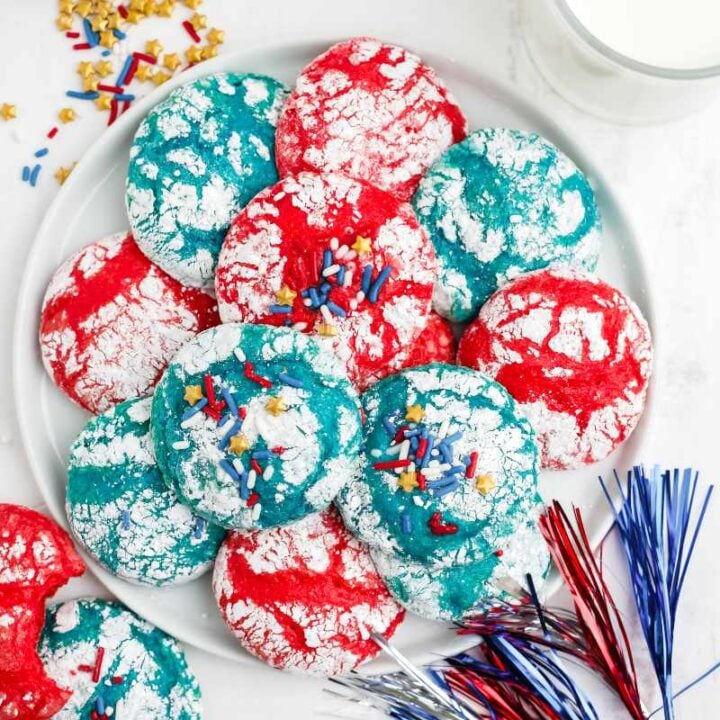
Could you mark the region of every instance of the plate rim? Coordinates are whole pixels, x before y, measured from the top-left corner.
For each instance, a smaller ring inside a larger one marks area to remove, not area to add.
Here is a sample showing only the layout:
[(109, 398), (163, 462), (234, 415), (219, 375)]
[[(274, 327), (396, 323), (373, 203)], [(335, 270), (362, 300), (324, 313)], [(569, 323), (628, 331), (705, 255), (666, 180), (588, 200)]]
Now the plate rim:
[[(628, 245), (635, 257), (641, 273), (640, 284), (644, 289), (643, 312), (653, 335), (654, 365), (648, 389), (645, 408), (636, 432), (642, 426), (651, 423), (658, 348), (658, 341), (655, 332), (655, 309), (654, 294), (648, 281), (646, 252), (637, 238), (636, 225), (591, 156), (578, 144), (563, 122), (558, 122), (545, 102), (537, 98), (527, 99), (518, 85), (497, 78), (485, 64), (474, 67), (438, 52), (416, 51), (410, 43), (401, 45), (420, 55), (429, 66), (448, 63), (457, 71), (482, 83), (490, 94), (509, 99), (513, 105), (534, 122), (552, 127), (554, 132), (563, 139), (563, 148), (590, 177), (595, 190), (602, 188), (606, 199), (614, 208), (629, 231)], [(68, 524), (64, 512), (58, 509), (42, 479), (44, 472), (36, 453), (31, 450), (32, 419), (21, 401), (23, 384), (25, 343), (30, 330), (23, 322), (38, 299), (32, 291), (33, 268), (41, 251), (41, 240), (56, 221), (56, 217), (81, 175), (76, 171), (70, 175), (48, 207), (34, 236), (26, 259), (18, 292), (12, 332), (12, 380), (13, 402), (24, 454), (36, 485), (53, 519), (68, 530)], [(248, 58), (270, 54), (318, 54), (340, 40), (320, 37), (309, 40), (277, 43), (240, 49), (225, 53), (181, 73), (139, 100), (111, 126), (95, 139), (77, 164), (83, 170), (119, 135), (177, 87), (205, 75), (226, 71), (229, 65), (246, 63)], [(248, 653), (241, 656), (222, 652), (204, 645), (194, 632), (186, 632), (184, 627), (177, 628), (173, 622), (152, 617), (153, 623), (179, 640), (217, 656), (242, 664), (259, 661)], [(107, 590), (136, 612), (134, 603), (122, 596), (122, 582), (104, 569), (82, 549), (88, 569)], [(613, 526), (614, 519), (609, 507), (590, 538), (593, 548), (597, 547)], [(373, 673), (384, 672), (394, 666), (380, 656), (364, 671)], [(547, 598), (561, 586), (560, 577), (555, 573), (547, 582), (543, 593)], [(466, 637), (462, 643), (456, 636), (453, 652), (465, 650), (474, 642)], [(429, 662), (438, 658), (429, 648), (421, 659), (413, 658), (417, 662)], [(37, 318), (31, 328), (37, 338), (38, 323)], [(641, 441), (634, 454), (640, 456), (642, 445)], [(650, 431), (644, 428), (643, 435)]]

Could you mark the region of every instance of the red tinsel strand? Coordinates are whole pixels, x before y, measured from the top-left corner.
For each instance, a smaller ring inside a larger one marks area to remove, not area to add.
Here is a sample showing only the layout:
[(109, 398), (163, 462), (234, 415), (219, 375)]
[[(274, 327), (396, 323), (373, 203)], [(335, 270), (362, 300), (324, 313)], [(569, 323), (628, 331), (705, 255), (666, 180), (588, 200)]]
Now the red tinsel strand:
[(614, 689), (634, 720), (645, 720), (642, 708), (630, 643), (619, 612), (603, 579), (602, 574), (592, 552), (579, 508), (574, 508), (576, 531), (559, 502), (555, 501), (540, 518), (540, 528), (549, 548), (553, 560), (573, 597), (576, 613), (581, 624), (588, 646), (601, 664), (600, 670), (609, 686)]

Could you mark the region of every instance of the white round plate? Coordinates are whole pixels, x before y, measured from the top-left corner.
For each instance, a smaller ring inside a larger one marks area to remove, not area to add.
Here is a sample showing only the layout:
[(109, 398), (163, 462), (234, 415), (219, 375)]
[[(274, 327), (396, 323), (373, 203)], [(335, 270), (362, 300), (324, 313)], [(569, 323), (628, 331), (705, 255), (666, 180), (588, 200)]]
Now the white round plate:
[[(42, 367), (37, 338), (41, 302), (51, 275), (63, 260), (90, 241), (128, 227), (123, 199), (128, 153), (136, 127), (149, 109), (177, 86), (202, 75), (219, 71), (249, 71), (272, 75), (292, 86), (297, 73), (329, 44), (310, 43), (225, 54), (179, 75), (139, 102), (100, 137), (83, 158), (52, 204), (38, 233), (28, 261), (18, 303), (14, 351), (14, 390), (22, 437), (35, 478), (54, 517), (67, 527), (64, 510), (66, 479), (66, 458), (71, 443), (89, 417), (54, 387)], [(508, 126), (542, 133), (574, 159), (594, 183), (606, 230), (599, 275), (634, 298), (650, 321), (652, 317), (648, 284), (630, 224), (612, 195), (580, 148), (548, 116), (482, 72), (464, 68), (444, 58), (423, 55), (452, 89), (467, 115), (471, 129), (487, 126)], [(213, 653), (245, 663), (252, 660), (226, 630), (218, 615), (211, 592), (209, 575), (185, 586), (163, 589), (148, 589), (116, 579), (87, 557), (90, 568), (112, 593), (141, 615), (178, 638)], [(614, 466), (626, 470), (638, 455), (638, 445), (647, 428), (647, 415), (631, 439), (603, 463), (577, 471), (542, 473), (541, 490), (546, 501), (557, 498), (567, 506), (573, 503), (581, 507), (592, 538), (597, 542), (610, 527), (611, 517), (597, 481), (598, 474), (607, 475)], [(408, 616), (392, 642), (417, 663), (467, 648), (468, 639), (458, 638), (445, 625)], [(388, 661), (376, 660), (366, 666), (370, 672), (387, 669)]]

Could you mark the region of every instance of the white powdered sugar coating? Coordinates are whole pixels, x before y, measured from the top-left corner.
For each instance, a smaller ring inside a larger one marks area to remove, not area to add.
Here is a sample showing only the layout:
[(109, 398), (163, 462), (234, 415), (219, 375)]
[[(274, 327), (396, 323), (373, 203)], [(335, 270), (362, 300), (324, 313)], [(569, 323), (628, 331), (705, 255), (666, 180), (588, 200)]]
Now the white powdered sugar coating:
[(282, 174), (292, 174), (304, 169), (339, 170), (406, 197), (411, 194), (416, 180), (444, 149), (461, 138), (465, 132), (465, 122), (457, 105), (438, 76), (415, 55), (401, 48), (365, 38), (357, 38), (332, 47), (308, 66), (299, 77), (279, 122), (277, 146), (278, 164)]
[[(267, 317), (281, 287), (294, 279), (283, 247), (293, 247), (298, 243), (297, 228), (285, 220), (276, 203), (290, 198), (293, 208), (302, 212), (309, 227), (322, 231), (337, 212), (353, 208), (353, 220), (361, 227), (363, 220), (357, 206), (365, 185), (338, 173), (325, 174), (302, 173), (296, 177), (287, 178), (255, 198), (245, 209), (246, 222), (234, 224), (229, 231), (219, 259), (217, 280), (218, 306), (223, 322), (254, 322)], [(327, 321), (321, 312), (315, 313), (310, 322), (303, 322), (305, 332), (312, 333), (321, 345), (335, 354), (343, 362), (351, 379), (361, 387), (366, 387), (378, 378), (403, 366), (414, 342), (425, 328), (430, 305), (429, 298), (417, 296), (418, 289), (409, 288), (406, 295), (383, 296), (374, 304), (361, 301), (343, 317), (333, 315), (332, 322), (337, 334), (328, 336), (316, 334)], [(377, 229), (372, 242), (372, 256), (343, 258), (348, 274), (353, 277), (358, 288), (364, 265), (370, 263), (376, 276), (386, 265), (393, 268), (384, 291), (398, 283), (412, 283), (416, 288), (433, 286), (437, 267), (432, 249), (408, 205), (398, 204), (397, 214), (388, 217)]]
[[(49, 374), (73, 399), (94, 412), (101, 412), (116, 402), (147, 393), (173, 354), (203, 327), (194, 305), (196, 300), (179, 301), (177, 283), (151, 263), (143, 261), (143, 275), (102, 278), (107, 263), (127, 251), (127, 244), (134, 243), (130, 235), (118, 233), (91, 244), (61, 265), (54, 275), (43, 301), (43, 322), (40, 339), (43, 362)], [(89, 293), (100, 292), (108, 299), (91, 312), (79, 305), (83, 296), (78, 283)], [(59, 308), (57, 317), (47, 318), (48, 311)], [(69, 307), (80, 320), (65, 315)], [(112, 287), (117, 292), (107, 292)]]
[[(224, 618), (244, 647), (270, 664), (288, 671), (328, 676), (345, 674), (379, 650), (369, 639), (371, 632), (391, 635), (403, 614), (382, 583), (366, 548), (344, 528), (334, 512), (328, 511), (305, 518), (287, 527), (252, 532), (243, 538), (238, 534), (232, 533), (221, 549), (216, 562), (213, 583), (214, 592)], [(284, 572), (288, 583), (295, 583), (295, 590), (283, 582)]]

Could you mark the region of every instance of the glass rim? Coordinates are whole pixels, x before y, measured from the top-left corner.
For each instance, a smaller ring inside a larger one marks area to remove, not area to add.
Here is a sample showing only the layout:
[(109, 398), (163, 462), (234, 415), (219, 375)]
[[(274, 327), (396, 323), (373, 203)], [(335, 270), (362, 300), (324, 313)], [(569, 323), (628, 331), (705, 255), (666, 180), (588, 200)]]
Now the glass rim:
[(613, 49), (601, 40), (586, 27), (571, 8), (566, 0), (554, 0), (556, 6), (572, 29), (587, 43), (602, 55), (627, 69), (655, 77), (677, 80), (688, 80), (710, 78), (720, 75), (720, 64), (695, 68), (677, 68), (665, 67), (639, 61)]

